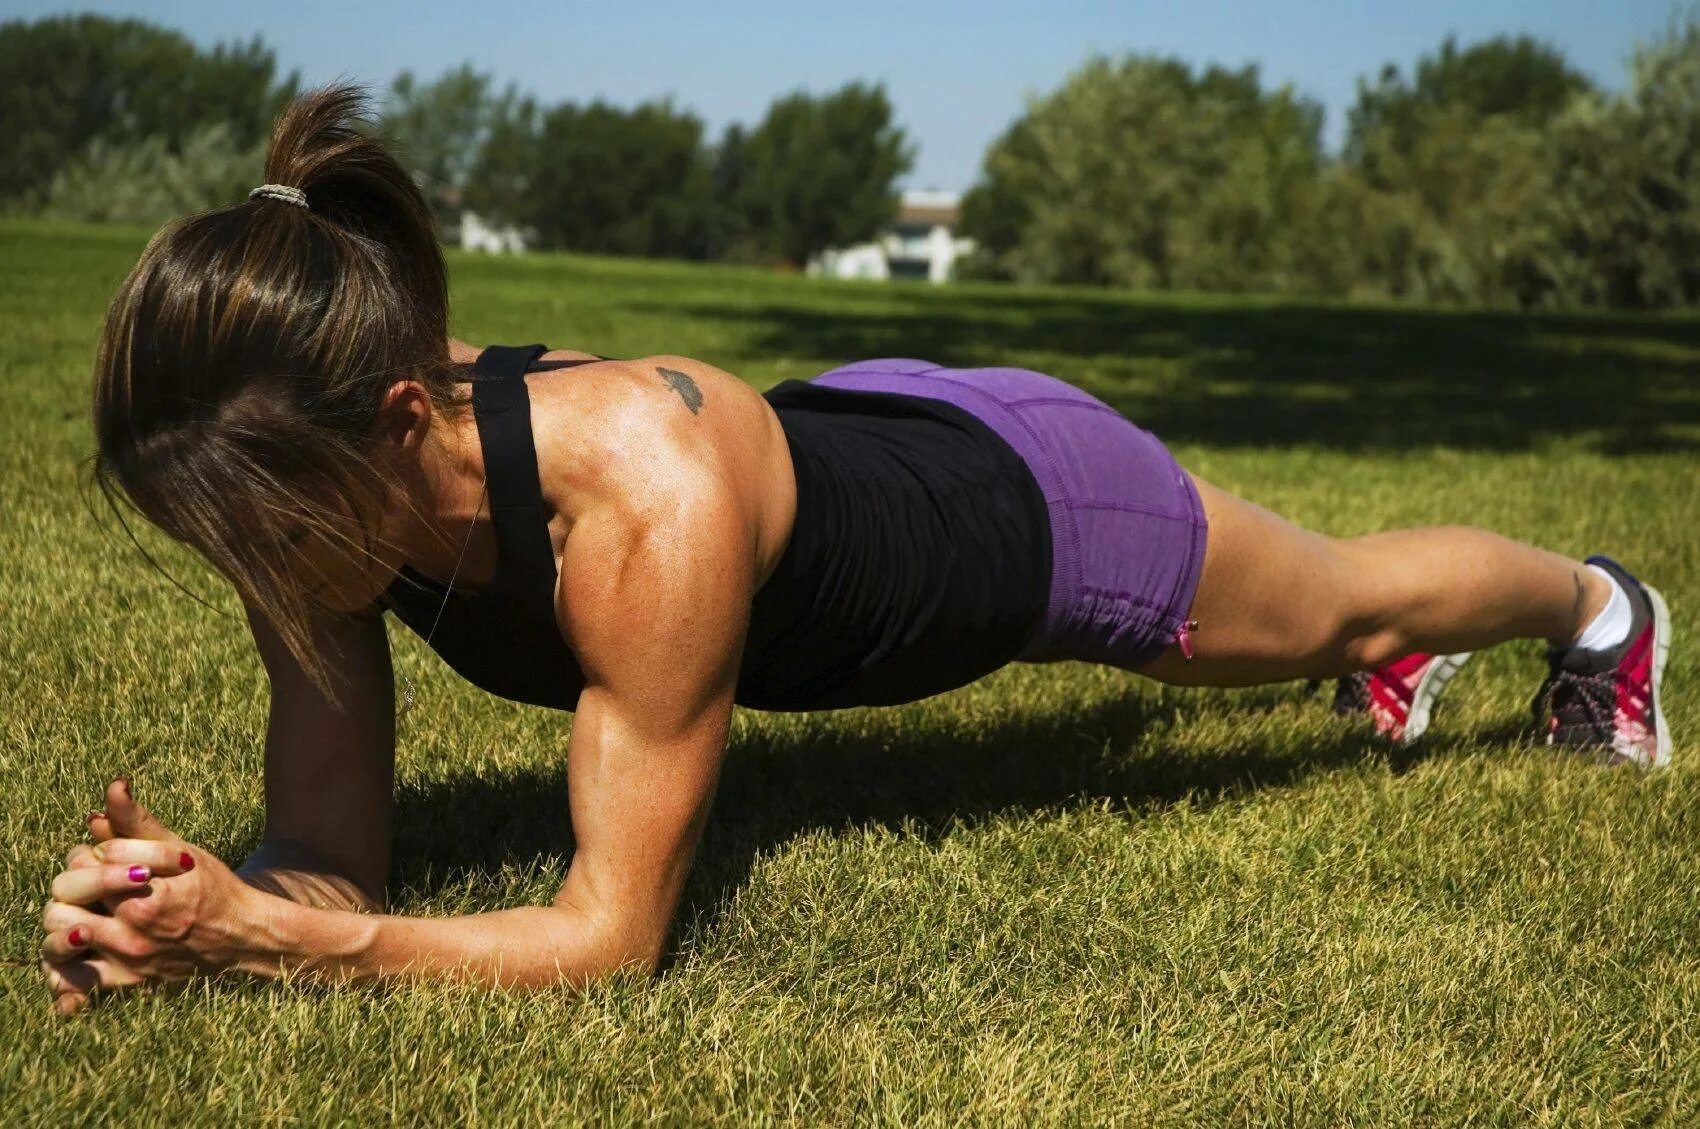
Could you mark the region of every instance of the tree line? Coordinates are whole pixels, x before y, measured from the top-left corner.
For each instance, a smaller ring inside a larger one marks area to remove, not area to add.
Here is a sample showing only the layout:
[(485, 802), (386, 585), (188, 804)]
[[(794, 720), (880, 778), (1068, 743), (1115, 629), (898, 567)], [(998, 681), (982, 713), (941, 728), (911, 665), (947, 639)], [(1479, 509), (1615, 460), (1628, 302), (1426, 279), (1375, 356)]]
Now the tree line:
[[(1602, 91), (1552, 47), (1527, 36), (1444, 42), (1407, 72), (1391, 65), (1360, 85), (1340, 154), (1324, 151), (1322, 106), (1289, 86), (1266, 88), (1256, 66), (1232, 69), (1148, 55), (1095, 56), (1027, 108), (987, 149), (979, 179), (963, 200), (962, 231), (978, 244), (963, 273), (984, 278), (1172, 289), (1263, 292), (1495, 306), (1691, 308), (1700, 303), (1700, 20), (1690, 15), (1635, 51), (1624, 90)], [(537, 246), (610, 253), (800, 265), (819, 250), (868, 239), (896, 214), (898, 182), (915, 156), (882, 87), (854, 82), (826, 95), (786, 94), (753, 127), (734, 123), (710, 139), (700, 118), (666, 98), (624, 109), (601, 101), (545, 104), (465, 64), (431, 80), (403, 72), (386, 89), (379, 127), (398, 142), (446, 230), (465, 209), (529, 232)], [(300, 86), (259, 39), (204, 48), (157, 24), (87, 15), (0, 23), (0, 203), (10, 210), (147, 223), (240, 198), (256, 179), (269, 122)]]
[(1463, 48), (1450, 38), (1407, 73), (1392, 65), (1359, 87), (1342, 152), (1332, 159), (1322, 150), (1322, 107), (1287, 87), (1265, 90), (1255, 69), (1193, 68), (1176, 60), (1141, 56), (1091, 59), (1055, 92), (1036, 98), (987, 152), (982, 179), (964, 201), (963, 229), (980, 243), (970, 272), (993, 278), (1125, 286), (1348, 296), (1433, 303), (1534, 307), (1691, 308), (1700, 303), (1700, 22), (1690, 16), (1635, 51), (1626, 90), (1604, 92), (1550, 47), (1528, 37), (1498, 37)]
[[(465, 64), (429, 81), (404, 71), (385, 90), (377, 128), (396, 141), (450, 239), (463, 209), (528, 231), (537, 246), (593, 252), (802, 265), (815, 251), (871, 238), (898, 209), (897, 181), (913, 164), (914, 148), (898, 125), (883, 86), (854, 82), (821, 96), (799, 92), (780, 97), (754, 127), (734, 124), (710, 141), (701, 118), (665, 99), (625, 108), (598, 101), (547, 105)], [(297, 74), (280, 75), (273, 52), (258, 39), (203, 49), (176, 31), (140, 20), (84, 15), (0, 23), (0, 204), (8, 209), (91, 220), (148, 223), (242, 199), (259, 177), (268, 130), (280, 107), (302, 87)]]

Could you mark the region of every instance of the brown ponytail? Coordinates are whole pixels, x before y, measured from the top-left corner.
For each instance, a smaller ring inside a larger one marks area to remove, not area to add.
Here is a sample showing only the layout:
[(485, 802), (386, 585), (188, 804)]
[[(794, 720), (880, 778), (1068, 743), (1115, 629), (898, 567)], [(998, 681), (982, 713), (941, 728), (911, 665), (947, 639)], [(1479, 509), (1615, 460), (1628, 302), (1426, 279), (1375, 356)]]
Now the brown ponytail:
[(429, 207), (415, 183), (380, 139), (365, 130), (366, 98), (357, 86), (334, 86), (308, 92), (288, 106), (275, 127), (266, 158), (265, 181), (300, 189), (308, 206), (266, 195), (175, 221), (156, 234), (109, 307), (94, 379), (95, 479), (115, 512), (120, 497), (174, 538), (198, 551), (271, 621), (314, 682), (334, 700), (324, 663), (312, 650), (312, 582), (283, 542), (287, 531), (306, 529), (358, 558), (372, 553), (375, 521), (393, 483), (374, 455), (375, 418), (385, 390), (396, 378), (418, 379), (442, 411), (460, 410), (447, 355), (447, 275)]

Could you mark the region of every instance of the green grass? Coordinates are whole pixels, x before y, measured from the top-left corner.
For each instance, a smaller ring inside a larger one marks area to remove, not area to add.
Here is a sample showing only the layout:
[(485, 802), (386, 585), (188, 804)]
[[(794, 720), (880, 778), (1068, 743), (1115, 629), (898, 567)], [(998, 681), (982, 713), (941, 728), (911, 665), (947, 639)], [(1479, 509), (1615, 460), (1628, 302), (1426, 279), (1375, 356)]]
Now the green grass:
[[(218, 982), (112, 1001), (71, 1022), (54, 1021), (33, 968), (0, 967), (0, 1105), (12, 1122), (307, 1123), (393, 1119), (831, 1122), (1688, 1122), (1700, 1109), (1700, 786), (1692, 769), (1697, 651), (1679, 640), (1667, 673), (1677, 767), (1657, 777), (1601, 770), (1519, 745), (1518, 727), (1543, 669), (1537, 644), (1504, 646), (1466, 668), (1423, 747), (1390, 754), (1293, 685), (1231, 692), (1179, 691), (1089, 665), (1013, 666), (961, 691), (902, 708), (788, 716), (741, 712), (669, 968), (659, 979), (515, 998), (433, 987), (384, 992)], [(1158, 432), (1194, 471), (1299, 521), (1337, 535), (1420, 523), (1471, 522), (1574, 555), (1610, 550), (1660, 585), (1691, 639), (1700, 551), (1700, 322), (1632, 317), (1535, 317), (1060, 290), (839, 285), (731, 269), (541, 256), (454, 259), (457, 333), (471, 341), (538, 340), (621, 355), (663, 351), (702, 356), (763, 386), (866, 355), (1029, 365), (1076, 381)], [(0, 223), (0, 888), (0, 956), (28, 961), (47, 882), (112, 774), (134, 772), (139, 794), (188, 836), (234, 859), (256, 840), (265, 683), (231, 596), (182, 555), (166, 559), (225, 615), (216, 617), (152, 577), (118, 533), (96, 526), (78, 493), (92, 347), (103, 306), (144, 240), (141, 232)], [(422, 704), (400, 734), (396, 903), (406, 912), (461, 913), (546, 900), (569, 863), (562, 760), (571, 719), (483, 696), (392, 624), (397, 666), (418, 676)]]

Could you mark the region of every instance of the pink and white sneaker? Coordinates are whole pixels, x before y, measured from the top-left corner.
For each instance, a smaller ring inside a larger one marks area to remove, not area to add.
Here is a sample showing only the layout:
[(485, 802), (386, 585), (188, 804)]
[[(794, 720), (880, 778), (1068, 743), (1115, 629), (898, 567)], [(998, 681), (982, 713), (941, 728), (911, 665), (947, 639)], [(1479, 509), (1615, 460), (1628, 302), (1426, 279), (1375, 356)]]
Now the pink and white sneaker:
[(1608, 764), (1632, 763), (1647, 769), (1665, 767), (1671, 758), (1672, 740), (1660, 705), (1660, 681), (1670, 650), (1671, 626), (1668, 608), (1659, 591), (1641, 582), (1610, 557), (1592, 556), (1585, 561), (1611, 573), (1629, 597), (1632, 611), (1631, 627), (1622, 645), (1607, 651), (1585, 651), (1575, 648), (1548, 651), (1549, 673), (1532, 704), (1537, 737), (1549, 745), (1569, 747), (1581, 753), (1592, 753)]
[(1428, 728), (1435, 705), (1451, 680), (1471, 656), (1469, 652), (1445, 655), (1419, 653), (1411, 654), (1371, 671), (1354, 674), (1338, 680), (1333, 710), (1340, 717), (1368, 713), (1378, 734), (1396, 743), (1408, 744), (1417, 740)]

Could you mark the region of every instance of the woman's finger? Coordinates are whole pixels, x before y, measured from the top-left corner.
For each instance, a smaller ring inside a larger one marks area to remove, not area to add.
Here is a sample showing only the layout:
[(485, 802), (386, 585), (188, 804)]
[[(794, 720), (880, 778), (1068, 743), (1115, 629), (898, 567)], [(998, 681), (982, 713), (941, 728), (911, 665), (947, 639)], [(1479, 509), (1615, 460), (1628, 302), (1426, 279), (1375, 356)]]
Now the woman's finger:
[[(117, 918), (92, 912), (82, 906), (56, 901), (49, 903), (43, 914), (43, 930), (49, 937), (62, 936), (65, 941), (64, 951), (70, 954), (70, 958), (87, 958), (99, 955), (115, 956), (119, 959), (140, 959), (151, 951), (153, 942), (131, 925)], [(80, 935), (73, 939), (70, 935), (80, 931)]]
[(169, 877), (192, 870), (195, 864), (194, 856), (185, 844), (144, 839), (126, 838), (114, 838), (100, 845), (96, 852), (103, 863), (148, 866), (156, 877)]
[(144, 840), (115, 839), (102, 844), (96, 853), (101, 859), (98, 865), (76, 867), (65, 870), (53, 881), (52, 896), (57, 901), (87, 905), (104, 898), (141, 893), (151, 880), (177, 876), (195, 868), (195, 858), (192, 852), (179, 844)]
[[(74, 870), (100, 866), (103, 861), (99, 844), (92, 845), (80, 844), (71, 849), (66, 858), (65, 870)], [(111, 907), (103, 903), (88, 906), (92, 912), (110, 915)]]
[(103, 864), (99, 866), (64, 871), (53, 880), (50, 893), (55, 901), (85, 906), (109, 897), (138, 892), (145, 888), (155, 875), (147, 865)]
[(113, 781), (107, 788), (105, 812), (114, 832), (125, 837), (154, 840), (174, 840), (178, 838), (146, 809), (134, 799), (131, 780), (121, 777)]
[(134, 986), (142, 982), (142, 977), (117, 964), (92, 954), (88, 959), (57, 963), (43, 961), (41, 966), (50, 990), (54, 996), (54, 1007), (60, 1014), (69, 1015), (86, 1006), (93, 994)]
[(42, 943), (40, 954), (43, 960), (58, 963), (80, 958), (89, 951), (92, 940), (92, 931), (86, 926), (79, 924), (62, 931), (50, 932)]
[(85, 907), (50, 899), (44, 910), (42, 920), (43, 931), (48, 933), (61, 932), (85, 923), (86, 918), (93, 915), (91, 911)]
[(106, 811), (96, 810), (88, 813), (85, 819), (91, 839), (97, 844), (114, 837), (115, 833)]
[(52, 997), (54, 1009), (62, 1015), (71, 1015), (86, 1005), (91, 994), (99, 985), (99, 973), (90, 962), (51, 963), (44, 960), (40, 963)]

